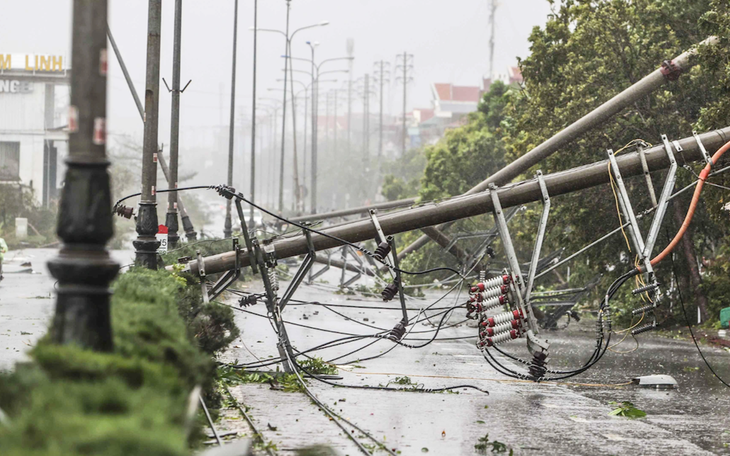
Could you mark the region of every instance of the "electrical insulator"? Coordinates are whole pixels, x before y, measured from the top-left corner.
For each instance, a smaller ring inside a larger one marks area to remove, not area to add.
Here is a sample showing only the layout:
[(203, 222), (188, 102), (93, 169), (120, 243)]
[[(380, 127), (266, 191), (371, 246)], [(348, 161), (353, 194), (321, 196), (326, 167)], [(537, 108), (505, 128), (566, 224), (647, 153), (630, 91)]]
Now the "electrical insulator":
[(243, 297), (242, 297), (240, 301), (239, 302), (239, 306), (242, 307), (246, 307), (257, 304), (258, 300), (258, 296), (254, 295), (248, 295)]
[(507, 295), (500, 295), (502, 296), (498, 296), (491, 298), (487, 299), (482, 302), (482, 306), (485, 308), (495, 307), (501, 305), (503, 305), (509, 303), (509, 299)]
[(235, 196), (236, 192), (236, 189), (232, 187), (225, 185), (221, 185), (214, 187), (218, 194), (230, 200)]
[(406, 330), (406, 329), (405, 325), (403, 321), (400, 321), (390, 332), (388, 336), (389, 339), (394, 341), (398, 341), (402, 339), (405, 334)]
[(547, 361), (547, 353), (542, 352), (538, 352), (533, 355), (532, 361), (528, 369), (531, 374), (535, 379), (542, 379), (547, 371), (546, 365)]
[(390, 244), (387, 242), (381, 242), (377, 247), (373, 255), (373, 259), (374, 258), (381, 261), (390, 253), (391, 249)]
[(657, 328), (657, 324), (655, 320), (651, 323), (643, 326), (633, 330), (631, 332), (632, 335), (636, 335), (653, 330)]
[(501, 323), (507, 322), (514, 319), (521, 319), (523, 316), (521, 310), (512, 311), (501, 313), (484, 319), (483, 323), (488, 323), (483, 326), (493, 327)]
[(471, 292), (484, 291), (489, 288), (496, 287), (501, 285), (505, 285), (510, 283), (511, 279), (509, 275), (501, 275), (503, 276), (498, 276), (479, 283), (475, 286), (471, 287)]
[(116, 215), (129, 219), (134, 215), (134, 211), (133, 208), (122, 205), (121, 205), (114, 207), (114, 211)]
[(393, 299), (398, 292), (398, 287), (395, 281), (386, 286), (382, 291), (381, 296), (384, 302), (387, 302)]
[(481, 295), (482, 300), (506, 294), (509, 292), (509, 285), (503, 285), (497, 287), (489, 288), (484, 291), (478, 292), (477, 295)]
[(652, 291), (659, 288), (659, 283), (655, 282), (654, 282), (650, 284), (636, 289), (632, 290), (632, 295), (643, 294), (641, 293)]
[(279, 283), (278, 276), (277, 272), (275, 268), (269, 268), (267, 272), (271, 286), (272, 290), (274, 293), (278, 292), (279, 288)]
[(512, 340), (516, 339), (520, 336), (516, 330), (512, 330), (508, 332), (501, 333), (493, 337), (488, 337), (479, 343), (481, 347), (485, 346), (490, 347)]
[(632, 311), (632, 315), (636, 315), (651, 311), (652, 311), (657, 307), (657, 303), (651, 303), (651, 304), (635, 309)]
[(476, 313), (482, 312), (483, 309), (481, 304), (477, 303), (475, 304), (471, 303), (467, 303), (467, 317), (471, 317), (469, 316), (474, 312), (478, 312)]
[(514, 329), (519, 329), (522, 324), (520, 320), (514, 320), (507, 322), (496, 325), (493, 327), (487, 327), (479, 334), (483, 337), (491, 337), (497, 334)]

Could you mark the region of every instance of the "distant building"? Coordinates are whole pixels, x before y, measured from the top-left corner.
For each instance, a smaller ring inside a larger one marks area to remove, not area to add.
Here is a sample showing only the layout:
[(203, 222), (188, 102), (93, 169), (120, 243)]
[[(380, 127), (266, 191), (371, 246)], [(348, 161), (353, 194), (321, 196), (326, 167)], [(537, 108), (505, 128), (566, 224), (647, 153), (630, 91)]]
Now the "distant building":
[(33, 188), (38, 202), (47, 205), (57, 198), (62, 176), (59, 155), (66, 155), (68, 149), (67, 102), (57, 107), (57, 97), (67, 101), (70, 81), (70, 71), (65, 58), (61, 56), (14, 54), (0, 54), (0, 185), (12, 184)]
[(499, 80), (507, 84), (522, 84), (523, 80), (519, 67), (508, 67), (506, 73), (498, 75), (493, 79), (489, 78), (483, 78), (480, 86), (459, 86), (449, 83), (431, 83), (432, 108), (416, 108), (407, 117), (409, 134), (413, 148), (417, 145), (434, 143), (443, 136), (446, 130), (460, 126), (465, 122), (468, 114), (477, 111), (479, 103), (485, 93), (489, 91), (493, 81)]

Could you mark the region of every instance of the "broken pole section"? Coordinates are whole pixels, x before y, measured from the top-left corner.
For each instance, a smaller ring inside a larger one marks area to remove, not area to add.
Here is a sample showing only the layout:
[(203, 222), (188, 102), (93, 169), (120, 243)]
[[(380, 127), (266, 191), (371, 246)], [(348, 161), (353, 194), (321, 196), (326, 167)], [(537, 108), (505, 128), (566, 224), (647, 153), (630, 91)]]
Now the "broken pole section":
[[(379, 221), (385, 234), (390, 235), (454, 221), (490, 212), (493, 208), (489, 190), (469, 195), (463, 195), (447, 200), (380, 216)], [(608, 183), (610, 178), (606, 160), (572, 169), (543, 176), (549, 195), (557, 196)], [(542, 200), (542, 193), (538, 181), (534, 179), (499, 188), (499, 198), (504, 209)], [(376, 231), (369, 218), (318, 230), (332, 236), (354, 244), (376, 237)], [(301, 255), (309, 252), (305, 236), (300, 235), (278, 240), (271, 243), (278, 259)], [(211, 274), (225, 271), (235, 266), (235, 251), (204, 258), (206, 273)], [(639, 153), (630, 153), (616, 158), (621, 174), (626, 177), (644, 174)], [(730, 139), (730, 126), (698, 136), (708, 152), (713, 153)], [(643, 151), (649, 171), (655, 171), (669, 167), (669, 160), (662, 144)], [(691, 136), (677, 141), (683, 150), (675, 154), (685, 161), (705, 160), (695, 138)], [(314, 233), (310, 236), (316, 251), (344, 245), (341, 241)], [(247, 254), (243, 253), (239, 257), (241, 267), (249, 265)], [(193, 274), (197, 274), (197, 263), (188, 263), (187, 267)]]
[(160, 243), (156, 238), (158, 227), (156, 196), (158, 132), (160, 52), (161, 14), (161, 0), (149, 0), (145, 105), (141, 199), (139, 204), (136, 228), (138, 235), (137, 239), (133, 242), (135, 249), (135, 263), (150, 269), (157, 269), (157, 253)]
[(58, 256), (49, 261), (48, 266), (52, 276), (58, 280), (56, 307), (50, 334), (51, 340), (58, 344), (76, 344), (82, 347), (100, 351), (111, 351), (113, 347), (110, 313), (110, 293), (109, 285), (118, 273), (119, 265), (110, 258), (106, 244), (113, 234), (110, 178), (107, 169), (109, 165), (106, 155), (106, 94), (107, 60), (106, 37), (107, 0), (73, 0), (73, 11), (71, 99), (69, 110), (69, 154), (66, 160), (67, 168), (59, 208), (57, 233), (63, 244)]
[[(645, 96), (662, 86), (665, 82), (678, 80), (680, 74), (692, 66), (691, 58), (697, 53), (696, 49), (691, 49), (672, 60), (663, 62), (660, 67), (564, 129), (506, 166), (465, 193), (469, 195), (486, 190), (490, 184), (503, 185), (510, 182), (521, 174), (578, 138), (588, 131), (604, 123), (616, 114)], [(423, 235), (400, 252), (399, 258), (403, 258), (408, 254), (417, 250), (428, 243), (430, 239), (427, 235)], [(718, 42), (718, 38), (713, 36), (706, 39), (699, 45), (713, 45)], [(439, 226), (440, 230), (447, 226)]]

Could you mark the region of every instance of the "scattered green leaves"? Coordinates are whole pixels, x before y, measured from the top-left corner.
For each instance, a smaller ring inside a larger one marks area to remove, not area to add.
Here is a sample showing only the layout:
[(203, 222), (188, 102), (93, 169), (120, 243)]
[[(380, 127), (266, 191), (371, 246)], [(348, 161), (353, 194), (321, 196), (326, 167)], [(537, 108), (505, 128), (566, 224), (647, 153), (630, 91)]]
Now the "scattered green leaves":
[(478, 439), (478, 443), (474, 445), (475, 450), (479, 453), (486, 453), (488, 449), (493, 453), (507, 453), (509, 450), (509, 455), (513, 456), (514, 451), (505, 444), (496, 440), (492, 441), (489, 440), (489, 434), (485, 434), (485, 436)]
[(608, 414), (611, 416), (620, 416), (625, 417), (631, 419), (642, 418), (646, 416), (646, 412), (635, 407), (634, 404), (628, 401), (624, 401), (620, 403), (613, 401), (608, 404), (618, 406)]

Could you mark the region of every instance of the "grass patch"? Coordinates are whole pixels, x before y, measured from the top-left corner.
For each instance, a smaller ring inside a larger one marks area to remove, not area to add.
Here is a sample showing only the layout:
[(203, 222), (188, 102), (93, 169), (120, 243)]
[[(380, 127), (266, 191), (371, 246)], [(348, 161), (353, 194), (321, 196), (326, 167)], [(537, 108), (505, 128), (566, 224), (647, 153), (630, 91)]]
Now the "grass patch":
[[(0, 407), (8, 416), (9, 426), (0, 427), (0, 454), (10, 456), (68, 456), (101, 454), (115, 456), (138, 454), (153, 456), (187, 455), (194, 439), (186, 430), (185, 410), (190, 391), (197, 385), (202, 385), (210, 398), (214, 386), (215, 366), (210, 355), (225, 348), (238, 333), (229, 314), (218, 305), (203, 305), (199, 290), (184, 277), (164, 271), (133, 269), (119, 277), (115, 283), (111, 306), (114, 349), (111, 353), (97, 353), (73, 345), (57, 346), (43, 338), (31, 353), (34, 362), (17, 366), (14, 372), (0, 375)], [(192, 435), (198, 437), (199, 427), (194, 426)]]

